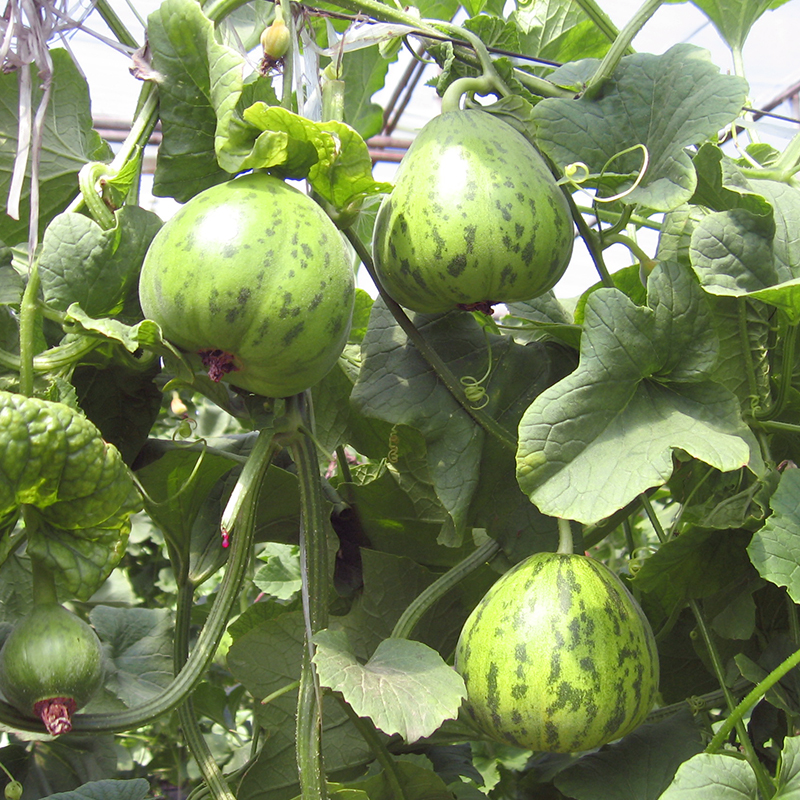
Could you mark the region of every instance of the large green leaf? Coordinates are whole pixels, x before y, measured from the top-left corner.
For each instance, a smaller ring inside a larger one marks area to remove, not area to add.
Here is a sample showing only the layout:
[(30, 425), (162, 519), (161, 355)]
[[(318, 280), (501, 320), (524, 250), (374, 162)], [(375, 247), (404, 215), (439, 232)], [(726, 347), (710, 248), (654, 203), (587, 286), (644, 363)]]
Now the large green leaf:
[[(720, 73), (705, 50), (686, 44), (678, 44), (662, 55), (636, 54), (625, 57), (597, 100), (548, 98), (537, 104), (532, 112), (536, 123), (538, 144), (560, 168), (576, 162), (585, 162), (591, 173), (598, 174), (606, 168), (607, 178), (603, 184), (606, 194), (630, 189), (643, 164), (642, 144), (648, 150), (649, 164), (642, 180), (625, 198), (626, 203), (638, 203), (654, 210), (669, 211), (689, 200), (695, 190), (696, 176), (686, 148), (717, 136), (718, 131), (737, 117), (745, 100), (747, 85), (740, 78)], [(559, 71), (550, 76), (557, 83)], [(636, 148), (625, 155), (620, 155), (629, 148)]]
[(316, 651), (313, 658), (322, 685), (340, 693), (359, 716), (370, 717), (377, 728), (387, 734), (400, 734), (406, 742), (411, 743), (430, 735), (447, 719), (454, 719), (466, 694), (463, 680), (435, 651), (420, 642), (393, 638), (383, 640), (366, 663), (361, 665), (352, 651), (345, 631), (325, 630), (315, 634)]
[(116, 608), (108, 606), (97, 606), (90, 612), (90, 620), (106, 646), (105, 654), (114, 667), (106, 679), (105, 687), (129, 708), (145, 703), (161, 693), (174, 677), (172, 653), (175, 623), (173, 615), (168, 609), (130, 608)]
[(575, 800), (658, 800), (671, 781), (679, 765), (702, 750), (702, 743), (698, 727), (688, 709), (660, 722), (641, 726), (617, 743), (585, 756), (558, 774), (554, 782), (559, 790)]
[(586, 305), (580, 362), (576, 371), (539, 395), (526, 411), (520, 424), (516, 467), (519, 484), (543, 513), (593, 523), (621, 508), (646, 489), (662, 484), (671, 475), (673, 451), (682, 450), (726, 472), (749, 464), (758, 473), (763, 467), (755, 439), (741, 418), (738, 401), (732, 393), (707, 378), (715, 366), (718, 342), (704, 294), (685, 269), (674, 264), (661, 264), (648, 279), (648, 307), (637, 306), (618, 289), (601, 289), (591, 294)]
[(149, 783), (144, 779), (139, 778), (128, 780), (102, 780), (85, 783), (73, 791), (69, 791), (49, 794), (49, 798), (57, 800), (144, 800), (150, 790)]
[[(53, 71), (51, 96), (44, 125), (40, 170), (40, 229), (44, 228), (68, 203), (78, 192), (77, 173), (87, 162), (111, 158), (110, 149), (93, 129), (88, 86), (67, 49), (52, 49)], [(19, 221), (6, 214), (6, 202), (17, 150), (19, 101), (18, 72), (0, 72), (0, 241), (10, 246), (27, 240), (30, 209), (29, 164), (21, 201)], [(34, 113), (42, 94), (38, 80), (33, 79), (33, 95)]]
[(580, 59), (603, 57), (612, 42), (595, 24), (576, 0), (518, 0), (512, 18), (519, 29), (521, 53), (559, 63), (563, 63)]
[(64, 311), (76, 301), (87, 314), (94, 317), (111, 316), (120, 312), (129, 293), (136, 284), (145, 253), (162, 223), (156, 214), (136, 206), (124, 206), (115, 213), (116, 227), (105, 231), (90, 218), (78, 213), (64, 212), (54, 219), (45, 232), (39, 264), (39, 270), (45, 302), (60, 311)]
[(39, 523), (28, 531), (28, 553), (38, 558), (56, 574), (57, 579), (72, 597), (87, 599), (110, 573), (124, 554), (131, 523), (130, 516), (142, 506), (130, 474), (117, 450), (102, 439), (97, 428), (79, 413), (62, 404), (1, 392), (0, 401), (0, 518), (24, 503), (36, 508)]
[[(382, 301), (378, 299), (373, 307), (368, 330), (363, 343), (364, 362), (350, 399), (358, 412), (395, 424), (407, 425), (421, 432), (426, 441), (430, 476), (440, 501), (450, 515), (439, 538), (444, 544), (457, 545), (470, 517), (470, 504), (478, 487), (481, 461), (484, 455), (484, 433), (453, 397), (402, 331)], [(458, 378), (477, 378), (487, 371), (490, 345), (492, 350), (492, 370), (484, 385), (488, 400), (485, 411), (501, 421), (508, 431), (513, 431), (523, 410), (538, 393), (564, 374), (569, 359), (562, 351), (518, 345), (509, 337), (486, 335), (470, 314), (454, 312), (443, 316), (416, 315), (414, 320), (426, 338)], [(504, 508), (501, 501), (484, 512), (506, 515), (515, 509)], [(503, 462), (501, 457), (490, 457), (494, 470)], [(513, 481), (513, 466), (509, 457), (506, 475)]]
[(673, 781), (661, 796), (660, 800), (699, 800), (712, 797), (716, 800), (758, 800), (759, 794), (755, 775), (747, 762), (727, 755), (699, 753), (680, 766)]
[[(295, 746), (295, 720), (297, 708), (297, 689), (290, 686), (299, 679), (303, 653), (305, 628), (302, 611), (281, 614), (264, 622), (238, 638), (229, 649), (227, 663), (236, 680), (242, 682), (256, 699), (260, 700), (278, 691), (290, 689), (266, 704), (256, 704), (256, 715), (265, 733), (265, 740), (257, 759), (249, 767), (237, 792), (237, 800), (289, 800), (299, 793)], [(342, 769), (367, 764), (373, 757), (370, 748), (358, 734), (344, 711), (331, 695), (323, 699), (323, 752), (328, 775), (333, 776)]]
[(796, 234), (800, 221), (800, 189), (779, 181), (749, 178), (715, 148), (702, 148), (694, 161), (702, 187), (695, 200), (714, 210), (693, 224), (689, 254), (693, 267), (706, 291), (722, 296), (751, 297), (782, 309), (792, 321), (800, 321), (800, 246)]
[[(768, 10), (776, 9), (789, 0), (692, 0), (693, 4), (699, 8), (707, 15), (729, 47), (736, 50), (741, 49), (754, 23)], [(685, 2), (685, 0), (668, 0), (668, 2)]]
[(170, 196), (183, 203), (202, 190), (225, 180), (231, 176), (217, 164), (214, 148), (217, 118), (210, 101), (210, 85), (207, 41), (213, 34), (211, 25), (201, 12), (200, 5), (190, 0), (166, 0), (148, 19), (148, 39), (154, 68), (159, 74), (159, 92), (162, 139), (159, 149), (153, 191), (158, 196)]

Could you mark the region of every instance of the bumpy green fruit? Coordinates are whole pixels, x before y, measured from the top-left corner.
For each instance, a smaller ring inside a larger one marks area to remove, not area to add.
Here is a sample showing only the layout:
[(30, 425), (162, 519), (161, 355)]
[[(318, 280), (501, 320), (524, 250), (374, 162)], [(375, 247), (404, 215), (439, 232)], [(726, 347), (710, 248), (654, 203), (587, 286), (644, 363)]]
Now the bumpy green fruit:
[(140, 277), (139, 293), (143, 313), (158, 323), (167, 339), (180, 348), (200, 355), (213, 380), (223, 379), (247, 391), (271, 397), (284, 397), (302, 392), (320, 380), (336, 362), (347, 340), (355, 300), (352, 261), (340, 233), (313, 199), (275, 177), (254, 172), (205, 190), (190, 200), (159, 231), (147, 252)]
[(86, 704), (100, 687), (103, 674), (103, 658), (100, 642), (90, 626), (61, 605), (51, 603), (34, 606), (33, 610), (16, 624), (0, 651), (0, 689), (8, 701), (22, 713), (41, 718), (52, 735), (68, 732), (71, 728), (71, 715)]
[(571, 258), (574, 228), (566, 201), (540, 154), (519, 132), (493, 114), (478, 110), (448, 111), (428, 122), (413, 141), (398, 170), (394, 190), (385, 198), (377, 216), (373, 239), (373, 254), (377, 276), (388, 294), (407, 309), (427, 313), (444, 312), (457, 308), (488, 310), (493, 303), (529, 300), (551, 289), (562, 276)]
[(621, 581), (604, 565), (585, 556), (539, 553), (516, 565), (495, 583), (466, 621), (457, 646), (456, 667), (467, 685), (467, 710), (486, 735), (504, 743), (533, 750), (565, 753), (592, 749), (622, 736), (639, 726), (652, 707), (659, 683), (659, 663), (654, 637), (646, 617)]

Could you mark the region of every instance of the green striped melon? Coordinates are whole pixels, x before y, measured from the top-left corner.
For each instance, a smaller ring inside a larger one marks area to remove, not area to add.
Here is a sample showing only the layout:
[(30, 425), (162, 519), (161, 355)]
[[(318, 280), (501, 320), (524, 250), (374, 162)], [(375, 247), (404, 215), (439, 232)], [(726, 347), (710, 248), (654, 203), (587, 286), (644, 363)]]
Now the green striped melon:
[(355, 300), (354, 276), (351, 256), (337, 228), (312, 198), (267, 173), (250, 173), (210, 188), (193, 197), (159, 230), (146, 254), (139, 281), (139, 298), (144, 315), (158, 323), (166, 339), (181, 349), (199, 355), (212, 380), (224, 380), (247, 391), (270, 397), (284, 397), (302, 392), (319, 381), (336, 362), (347, 341)]
[(410, 310), (426, 313), (446, 312), (455, 308), (488, 310), (495, 303), (530, 300), (551, 289), (566, 271), (573, 249), (573, 225), (567, 202), (541, 155), (521, 133), (495, 115), (476, 109), (447, 111), (426, 124), (405, 155), (398, 170), (393, 191), (384, 200), (377, 215), (373, 237), (373, 253), (376, 274), (383, 288), (393, 299)]
[(513, 567), (496, 582), (468, 618), (462, 630), (456, 653), (456, 667), (467, 685), (467, 711), (487, 736), (504, 743), (537, 751), (567, 753), (593, 749), (625, 735), (641, 724), (653, 705), (659, 684), (659, 663), (653, 632), (641, 609), (619, 578), (600, 562), (581, 555), (538, 553)]

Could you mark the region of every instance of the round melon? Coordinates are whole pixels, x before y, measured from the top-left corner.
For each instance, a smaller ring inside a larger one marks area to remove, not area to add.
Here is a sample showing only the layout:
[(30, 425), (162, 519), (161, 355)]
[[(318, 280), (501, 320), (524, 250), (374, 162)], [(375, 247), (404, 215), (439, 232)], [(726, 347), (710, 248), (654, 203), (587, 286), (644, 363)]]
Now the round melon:
[(49, 733), (55, 735), (70, 731), (72, 714), (87, 704), (101, 686), (104, 669), (101, 644), (93, 629), (84, 621), (59, 604), (46, 603), (34, 606), (31, 612), (17, 623), (0, 650), (0, 690), (11, 704), (26, 715), (41, 717)]
[(428, 122), (417, 136), (399, 166), (393, 191), (383, 200), (376, 219), (373, 240), (374, 269), (384, 289), (396, 301), (410, 310), (427, 313), (444, 312), (457, 308), (488, 311), (494, 303), (530, 300), (553, 288), (569, 264), (573, 246), (573, 224), (567, 202), (541, 155), (522, 134), (494, 114), (475, 109), (448, 111)]
[(538, 553), (513, 567), (496, 582), (467, 619), (457, 644), (456, 667), (467, 684), (467, 711), (482, 731), (499, 742), (536, 751), (567, 753), (589, 750), (624, 736), (642, 723), (654, 704), (659, 682), (659, 661), (652, 629), (641, 609), (619, 578), (600, 562), (581, 555)]
[(347, 342), (355, 300), (354, 278), (351, 256), (337, 228), (315, 201), (282, 180), (264, 173), (251, 173), (205, 190), (190, 200), (160, 229), (147, 252), (140, 275), (139, 294), (144, 315), (158, 323), (166, 339), (183, 350), (198, 354), (213, 380), (223, 379), (242, 389), (274, 398), (298, 394), (318, 382), (333, 367)]

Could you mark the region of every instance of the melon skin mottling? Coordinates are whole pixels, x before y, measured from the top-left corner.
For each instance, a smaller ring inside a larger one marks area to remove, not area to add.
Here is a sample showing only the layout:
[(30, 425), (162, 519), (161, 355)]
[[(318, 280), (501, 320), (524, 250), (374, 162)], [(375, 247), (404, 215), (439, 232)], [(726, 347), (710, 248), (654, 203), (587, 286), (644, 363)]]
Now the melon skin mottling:
[(465, 622), (457, 647), (455, 664), (467, 687), (467, 711), (484, 733), (499, 742), (536, 751), (568, 753), (593, 749), (623, 736), (641, 724), (653, 706), (659, 685), (659, 662), (653, 632), (643, 612), (621, 581), (604, 565), (585, 556), (539, 553), (514, 566), (494, 584)]
[(488, 304), (529, 300), (552, 289), (564, 273), (572, 255), (574, 232), (568, 204), (541, 155), (521, 133), (494, 115), (475, 109), (447, 111), (425, 125), (402, 160), (392, 193), (383, 200), (377, 216), (373, 237), (374, 268), (383, 287), (392, 298), (410, 310), (425, 313), (445, 312), (460, 307), (478, 306), (485, 310)]
[(186, 203), (159, 231), (147, 253), (140, 276), (139, 295), (144, 315), (158, 323), (166, 339), (185, 351), (196, 353), (218, 351), (232, 355), (232, 369), (223, 378), (239, 388), (269, 397), (284, 397), (299, 393), (317, 383), (335, 364), (348, 338), (355, 299), (354, 277), (351, 258), (338, 230), (321, 208), (311, 198), (277, 178), (263, 173), (251, 173), (205, 190)]

